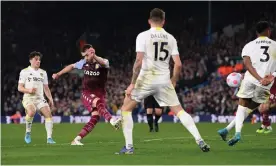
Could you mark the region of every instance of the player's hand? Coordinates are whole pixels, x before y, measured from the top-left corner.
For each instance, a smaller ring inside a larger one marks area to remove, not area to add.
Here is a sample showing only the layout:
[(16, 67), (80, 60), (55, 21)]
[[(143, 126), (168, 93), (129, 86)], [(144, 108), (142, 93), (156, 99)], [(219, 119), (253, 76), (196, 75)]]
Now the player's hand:
[(175, 89), (176, 86), (176, 82), (178, 82), (176, 80), (172, 78), (171, 81)]
[(96, 55), (95, 49), (93, 48), (92, 47), (91, 54), (92, 54), (92, 58), (94, 58)]
[(134, 88), (135, 85), (134, 84), (130, 84), (126, 90), (125, 92), (127, 97), (130, 97), (131, 93)]
[(35, 88), (30, 88), (32, 89), (28, 89), (29, 94), (35, 94), (37, 89)]
[(55, 73), (52, 75), (53, 80), (54, 79), (55, 80), (59, 78), (59, 74)]
[(50, 99), (49, 101), (49, 105), (52, 110), (54, 108), (54, 104), (53, 99)]
[(263, 79), (261, 79), (260, 83), (264, 86), (266, 86), (273, 82), (274, 78), (275, 77), (271, 74), (268, 74), (270, 75), (266, 75)]

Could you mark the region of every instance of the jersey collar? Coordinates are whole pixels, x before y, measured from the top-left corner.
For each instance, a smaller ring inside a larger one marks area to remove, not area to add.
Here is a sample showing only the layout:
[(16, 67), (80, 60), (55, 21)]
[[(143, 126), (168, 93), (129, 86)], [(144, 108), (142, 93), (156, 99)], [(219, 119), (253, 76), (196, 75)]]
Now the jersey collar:
[(269, 37), (265, 36), (259, 36), (258, 38), (262, 39), (267, 38)]
[(36, 70), (30, 66), (28, 68), (33, 71), (38, 71), (39, 69)]
[(164, 29), (160, 27), (151, 27), (150, 31), (151, 30), (154, 30), (161, 31)]

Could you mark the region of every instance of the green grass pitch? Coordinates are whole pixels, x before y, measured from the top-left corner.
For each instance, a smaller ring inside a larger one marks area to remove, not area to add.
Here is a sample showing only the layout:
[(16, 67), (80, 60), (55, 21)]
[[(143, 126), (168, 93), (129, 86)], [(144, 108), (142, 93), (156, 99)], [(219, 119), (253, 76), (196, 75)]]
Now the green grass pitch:
[[(115, 155), (114, 153), (120, 150), (124, 144), (123, 136), (121, 131), (114, 131), (110, 124), (99, 123), (92, 133), (83, 140), (84, 147), (74, 146), (70, 146), (69, 144), (80, 130), (84, 124), (58, 124), (54, 125), (54, 140), (58, 143), (55, 145), (46, 145), (46, 132), (43, 124), (33, 124), (32, 135), (32, 143), (28, 145), (25, 144), (24, 139), (25, 125), (2, 125), (1, 139), (2, 143), (1, 148), (1, 154), (2, 164), (25, 165), (98, 165), (102, 164), (107, 165), (179, 165), (189, 165), (193, 164), (204, 165), (223, 164), (232, 165), (232, 164), (261, 165), (276, 164), (276, 132), (268, 135), (258, 135), (254, 132), (261, 124), (250, 125), (249, 123), (244, 125), (242, 136), (242, 141), (233, 147), (229, 147), (226, 143), (221, 140), (216, 131), (227, 124), (219, 124), (203, 123), (197, 124), (200, 131), (204, 139), (211, 147), (211, 151), (208, 153), (201, 152), (188, 132), (181, 124), (165, 123), (160, 124), (160, 133), (149, 133), (147, 124), (135, 124), (134, 129), (134, 135), (135, 155)], [(271, 126), (276, 129), (276, 125)], [(234, 135), (231, 132), (230, 136)]]

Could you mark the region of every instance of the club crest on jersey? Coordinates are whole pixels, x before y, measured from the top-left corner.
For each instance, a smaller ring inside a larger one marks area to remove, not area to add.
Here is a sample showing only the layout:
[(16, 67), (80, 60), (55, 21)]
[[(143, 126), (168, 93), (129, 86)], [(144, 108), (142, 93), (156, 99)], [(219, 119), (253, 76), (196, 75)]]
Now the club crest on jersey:
[(43, 77), (43, 73), (40, 73), (40, 76)]
[(97, 64), (95, 65), (95, 69), (97, 69), (101, 66), (98, 64)]

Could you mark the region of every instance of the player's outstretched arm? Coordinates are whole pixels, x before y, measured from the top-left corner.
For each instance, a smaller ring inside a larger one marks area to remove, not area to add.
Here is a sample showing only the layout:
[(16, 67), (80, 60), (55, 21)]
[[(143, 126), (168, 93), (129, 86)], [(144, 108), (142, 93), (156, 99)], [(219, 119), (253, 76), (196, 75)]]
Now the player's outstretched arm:
[(109, 61), (108, 60), (98, 56), (97, 56), (95, 53), (94, 58), (101, 66), (104, 66), (108, 68), (109, 66)]
[(53, 79), (57, 79), (62, 75), (71, 71), (75, 68), (75, 66), (74, 68), (75, 64), (71, 64), (67, 66), (57, 73), (53, 74), (52, 77)]
[(174, 62), (173, 75), (171, 79), (172, 82), (175, 87), (177, 81), (179, 80), (180, 72), (182, 67), (182, 63), (180, 59), (180, 56), (179, 55), (176, 55), (172, 56)]

